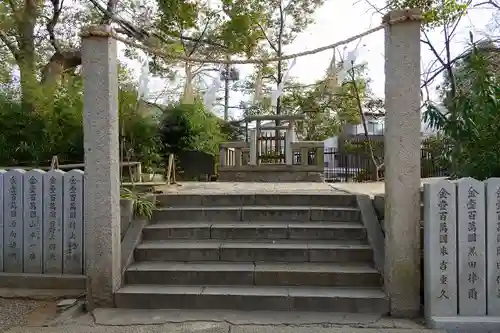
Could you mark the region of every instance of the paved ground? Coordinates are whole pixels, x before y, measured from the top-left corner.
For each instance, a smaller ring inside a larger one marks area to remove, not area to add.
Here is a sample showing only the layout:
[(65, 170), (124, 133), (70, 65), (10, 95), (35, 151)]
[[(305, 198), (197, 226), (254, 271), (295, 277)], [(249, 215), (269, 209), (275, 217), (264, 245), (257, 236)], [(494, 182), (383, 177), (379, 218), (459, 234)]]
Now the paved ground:
[(135, 310), (113, 309), (98, 309), (91, 314), (80, 312), (81, 307), (74, 307), (55, 319), (19, 322), (21, 326), (13, 327), (6, 333), (165, 333), (291, 333), (412, 333), (439, 332), (424, 329), (420, 323), (408, 320), (396, 320), (373, 315), (323, 313), (258, 312), (217, 311), (213, 310), (206, 311), (186, 310)]
[[(181, 182), (176, 185), (154, 185), (155, 191), (161, 191), (165, 193), (194, 194), (234, 194), (239, 193), (243, 194), (250, 193), (290, 193), (307, 194), (311, 193), (322, 194), (348, 193), (361, 194), (367, 194), (371, 196), (378, 194), (383, 194), (385, 191), (385, 182), (352, 183), (328, 183), (306, 182), (284, 183), (271, 183), (231, 182)], [(422, 184), (435, 181), (443, 178), (426, 178), (421, 181)], [(144, 183), (140, 186), (152, 187), (154, 184)]]
[(294, 183), (277, 183), (225, 182), (182, 182), (177, 185), (164, 186), (160, 187), (155, 187), (155, 190), (161, 190), (167, 193), (198, 194), (232, 194), (263, 193), (267, 194), (272, 193), (302, 193), (309, 194), (318, 193), (333, 194), (339, 192), (326, 183), (316, 183), (312, 182)]
[(56, 316), (56, 306), (55, 302), (47, 301), (26, 300), (16, 299), (10, 299), (0, 298), (0, 332), (5, 332), (10, 328), (16, 326), (27, 326), (40, 325)]
[[(329, 185), (336, 190), (340, 192), (343, 192), (359, 194), (367, 194), (371, 196), (379, 194), (385, 194), (385, 182), (368, 182), (366, 183), (330, 183)], [(437, 177), (433, 178), (425, 178), (421, 180), (421, 184), (429, 183), (437, 181), (442, 179), (446, 177)]]

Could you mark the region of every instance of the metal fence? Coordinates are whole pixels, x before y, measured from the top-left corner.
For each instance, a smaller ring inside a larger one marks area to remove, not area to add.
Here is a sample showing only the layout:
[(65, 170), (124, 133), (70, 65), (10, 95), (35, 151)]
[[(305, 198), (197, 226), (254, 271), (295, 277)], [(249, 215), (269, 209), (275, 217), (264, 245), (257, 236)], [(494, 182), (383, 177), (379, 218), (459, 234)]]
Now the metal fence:
[(260, 136), (257, 139), (258, 144), (260, 149), (259, 159), (262, 164), (285, 164), (285, 156), (284, 152), (285, 146), (285, 136), (283, 135), (276, 137), (274, 133), (266, 132), (262, 132)]
[[(324, 176), (325, 181), (330, 182), (363, 182), (375, 180), (376, 168), (369, 153), (361, 152), (348, 152), (339, 150), (335, 148), (326, 148), (324, 154), (324, 159), (325, 163)], [(441, 167), (440, 158), (437, 154), (430, 151), (424, 147), (421, 150), (421, 176), (425, 178), (430, 177), (439, 177), (448, 176), (448, 172), (445, 167)], [(383, 177), (383, 170), (381, 175)]]

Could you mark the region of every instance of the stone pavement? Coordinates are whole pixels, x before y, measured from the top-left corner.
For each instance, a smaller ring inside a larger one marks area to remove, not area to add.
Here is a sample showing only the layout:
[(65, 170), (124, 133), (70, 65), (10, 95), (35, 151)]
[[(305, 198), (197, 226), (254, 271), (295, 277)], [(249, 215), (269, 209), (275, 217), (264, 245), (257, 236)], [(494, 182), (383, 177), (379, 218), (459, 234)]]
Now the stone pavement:
[[(366, 194), (372, 196), (385, 193), (385, 183), (382, 181), (378, 182), (374, 182), (358, 183), (354, 182), (338, 183), (328, 183), (331, 187), (341, 193)], [(431, 178), (425, 178), (421, 179), (421, 185), (428, 183), (434, 182), (438, 181), (442, 179), (446, 179), (446, 177), (435, 177)]]
[(43, 301), (19, 299), (14, 299), (0, 298), (0, 332), (4, 332), (14, 326), (23, 326), (42, 325), (48, 318), (52, 319), (56, 313), (56, 306), (54, 302), (50, 301)]
[(334, 194), (339, 192), (333, 188), (327, 183), (308, 182), (282, 183), (235, 182), (181, 182), (177, 185), (163, 186), (155, 186), (155, 190), (167, 193), (190, 194), (255, 194), (260, 193), (267, 194), (271, 193), (318, 194)]
[(161, 333), (165, 332), (172, 333), (419, 333), (442, 332), (438, 331), (425, 330), (419, 322), (386, 318), (375, 315), (357, 314), (326, 313), (282, 312), (249, 312), (209, 310), (138, 310), (116, 309), (97, 309), (91, 314), (75, 311), (67, 311), (70, 315), (62, 313), (60, 317), (35, 324), (25, 323), (25, 325), (12, 328), (5, 333)]
[(8, 331), (8, 333), (196, 333), (292, 333), (424, 333), (429, 331), (418, 329), (394, 329), (360, 328), (334, 328), (312, 327), (290, 327), (284, 326), (280, 327), (260, 326), (232, 326), (227, 324), (205, 323), (187, 323), (189, 324), (175, 325), (168, 324), (156, 326), (152, 325), (148, 326), (109, 326), (89, 327), (77, 326), (30, 328), (18, 328)]

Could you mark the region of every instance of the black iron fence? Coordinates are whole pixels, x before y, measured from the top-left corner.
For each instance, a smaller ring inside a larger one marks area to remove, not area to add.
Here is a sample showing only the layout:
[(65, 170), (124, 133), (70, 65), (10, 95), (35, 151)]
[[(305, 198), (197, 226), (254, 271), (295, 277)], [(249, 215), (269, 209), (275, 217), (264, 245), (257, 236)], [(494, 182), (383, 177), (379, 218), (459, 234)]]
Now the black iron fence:
[[(335, 148), (326, 148), (324, 154), (324, 164), (325, 162), (324, 177), (325, 181), (330, 182), (364, 182), (376, 180), (377, 168), (369, 153), (356, 151), (357, 152), (341, 151)], [(441, 177), (448, 176), (448, 170), (443, 166), (441, 154), (433, 152), (426, 148), (421, 148), (421, 178), (434, 177)], [(383, 165), (383, 157), (379, 155), (375, 157), (377, 165)], [(379, 177), (384, 177), (384, 168), (382, 166), (379, 172)]]
[[(359, 149), (352, 151), (340, 150), (336, 148), (326, 148), (324, 151), (324, 180), (328, 182), (365, 182), (377, 180), (376, 171), (376, 167), (369, 153)], [(177, 179), (185, 181), (196, 180), (201, 181), (205, 181), (209, 179), (216, 173), (215, 168), (216, 158), (212, 155), (196, 151), (191, 151), (178, 154), (176, 163), (177, 169)], [(443, 166), (442, 153), (425, 147), (421, 149), (421, 177), (425, 178), (430, 177), (441, 177), (448, 176), (448, 170)], [(284, 138), (280, 137), (279, 150), (275, 147), (276, 140), (275, 136), (263, 134), (261, 138), (261, 152), (259, 159), (262, 164), (273, 163), (284, 164)], [(309, 151), (308, 164), (311, 165), (315, 164), (316, 158), (316, 151)], [(295, 152), (293, 158), (293, 164), (301, 164), (301, 157), (299, 152)], [(382, 163), (383, 155), (382, 149), (377, 149), (377, 157)], [(246, 155), (242, 157), (243, 164), (247, 164), (250, 158)], [(379, 173), (379, 177), (384, 177), (384, 170), (382, 167)]]

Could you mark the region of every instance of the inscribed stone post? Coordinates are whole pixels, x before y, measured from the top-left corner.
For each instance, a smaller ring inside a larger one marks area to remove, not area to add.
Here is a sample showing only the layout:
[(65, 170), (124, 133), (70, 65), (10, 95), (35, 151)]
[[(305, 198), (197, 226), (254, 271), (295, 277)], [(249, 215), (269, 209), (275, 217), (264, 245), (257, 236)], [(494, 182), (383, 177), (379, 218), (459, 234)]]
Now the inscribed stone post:
[(4, 174), (4, 186), (3, 190), (4, 194), (4, 245), (4, 272), (11, 273), (21, 273), (23, 270), (23, 177), (26, 171), (19, 169), (11, 170)]
[(84, 213), (86, 260), (86, 274), (88, 278), (88, 286), (87, 295), (90, 308), (97, 306), (113, 306), (114, 292), (119, 288), (121, 281), (120, 197), (119, 166), (119, 143), (118, 104), (117, 45), (116, 41), (108, 35), (110, 27), (93, 27), (82, 33), (82, 73), (84, 84), (84, 138), (85, 166)]
[(487, 258), (486, 262), (487, 270), (487, 314), (490, 316), (500, 316), (500, 178), (490, 178), (485, 182), (486, 186), (486, 248)]
[(483, 183), (471, 178), (462, 178), (457, 183), (457, 193), (458, 237), (458, 265), (459, 307), (459, 315), (464, 316), (481, 316), (486, 315), (486, 257), (485, 253), (486, 249), (485, 200), (485, 188)]
[(63, 260), (63, 178), (64, 172), (60, 170), (53, 170), (46, 173), (43, 178), (44, 186), (43, 225), (43, 247), (44, 263), (43, 272), (47, 273), (62, 274)]
[(425, 297), (425, 316), (428, 321), (434, 317), (456, 316), (458, 312), (457, 281), (457, 255), (456, 188), (455, 184), (447, 180), (442, 180), (434, 183), (425, 184), (424, 189), (424, 275)]
[(42, 237), (43, 203), (43, 178), (45, 171), (34, 169), (25, 173), (24, 178), (24, 226), (23, 230), (24, 256), (23, 265), (25, 273), (43, 273)]
[[(420, 132), (421, 124), (420, 101), (420, 29), (419, 10), (393, 10), (384, 17), (384, 22), (388, 23), (385, 32), (385, 85), (386, 131), (384, 136), (385, 158), (385, 188), (386, 192), (385, 225), (385, 270), (384, 275), (385, 289), (391, 300), (391, 315), (396, 316), (417, 316), (420, 312), (420, 252), (415, 249), (420, 249)], [(413, 16), (412, 20), (400, 20), (409, 16)]]
[(3, 251), (4, 245), (4, 232), (3, 234), (4, 226), (4, 196), (3, 192), (4, 186), (4, 175), (7, 171), (2, 169), (1, 171), (0, 169), (0, 272), (4, 272), (4, 249)]
[(64, 209), (63, 218), (63, 273), (68, 274), (83, 274), (83, 257), (84, 253), (83, 246), (83, 201), (84, 173), (80, 170), (72, 170), (64, 174), (63, 179), (63, 205)]

